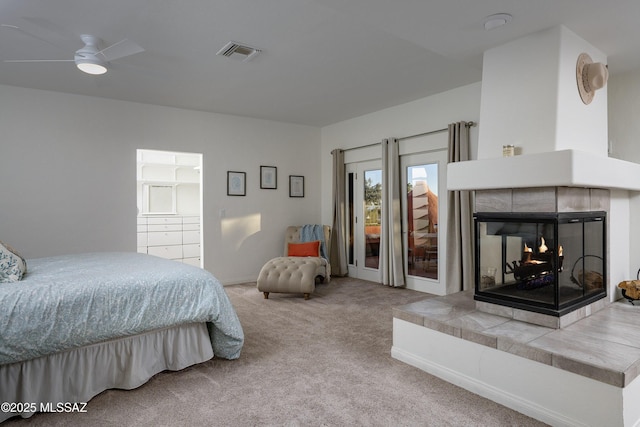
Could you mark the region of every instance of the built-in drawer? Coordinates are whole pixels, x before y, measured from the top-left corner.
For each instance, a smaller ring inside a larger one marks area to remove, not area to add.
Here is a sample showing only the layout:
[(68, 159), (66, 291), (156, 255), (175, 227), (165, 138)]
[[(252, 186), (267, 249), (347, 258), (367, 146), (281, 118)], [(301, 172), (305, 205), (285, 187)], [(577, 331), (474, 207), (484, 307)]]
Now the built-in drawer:
[(183, 226), (183, 230), (188, 231), (199, 231), (200, 229), (200, 224), (198, 223), (184, 223)]
[(147, 226), (149, 232), (174, 231), (182, 231), (182, 225), (180, 224), (151, 224)]
[(142, 232), (146, 232), (148, 229), (148, 227), (146, 223), (144, 224), (138, 224), (137, 226), (137, 230), (139, 233)]
[(182, 259), (182, 246), (178, 245), (176, 246), (153, 246), (148, 247), (148, 254), (164, 258), (171, 259)]
[(179, 231), (169, 231), (167, 232), (151, 232), (147, 233), (148, 237), (148, 246), (155, 246), (178, 245), (182, 245), (182, 237), (183, 233)]
[(200, 245), (198, 244), (186, 244), (188, 245), (183, 245), (183, 254), (184, 258), (200, 257)]
[(140, 225), (146, 225), (147, 223), (147, 218), (145, 217), (137, 217), (137, 224)]
[(195, 244), (200, 243), (200, 232), (198, 231), (183, 231), (182, 236), (183, 234), (183, 239), (182, 243), (185, 244)]
[(154, 224), (181, 224), (182, 222), (182, 217), (148, 217), (147, 220), (149, 225)]
[(183, 224), (199, 224), (200, 222), (200, 217), (198, 216), (184, 216), (183, 219)]

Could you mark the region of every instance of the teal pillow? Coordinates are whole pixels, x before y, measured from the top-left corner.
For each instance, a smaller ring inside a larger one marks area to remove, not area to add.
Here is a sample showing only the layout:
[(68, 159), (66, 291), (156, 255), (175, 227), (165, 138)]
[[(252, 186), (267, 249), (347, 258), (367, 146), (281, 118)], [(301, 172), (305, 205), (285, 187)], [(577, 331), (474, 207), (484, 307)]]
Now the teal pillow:
[(0, 283), (15, 282), (21, 280), (27, 269), (27, 265), (25, 259), (17, 253), (14, 249), (0, 241)]

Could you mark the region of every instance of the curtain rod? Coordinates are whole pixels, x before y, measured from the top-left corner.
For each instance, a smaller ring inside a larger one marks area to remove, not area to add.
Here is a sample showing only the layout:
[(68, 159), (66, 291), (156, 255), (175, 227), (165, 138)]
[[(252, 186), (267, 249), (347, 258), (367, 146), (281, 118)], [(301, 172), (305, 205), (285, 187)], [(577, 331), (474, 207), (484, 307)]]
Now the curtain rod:
[[(446, 128), (440, 129), (417, 134), (404, 137), (398, 138), (398, 141), (401, 141), (414, 138), (425, 136), (429, 135), (443, 132), (448, 131), (448, 127)], [(472, 127), (476, 125), (476, 123), (472, 121), (470, 122), (465, 122), (465, 126), (468, 127)]]
[[(429, 135), (443, 132), (448, 131), (448, 127), (441, 129), (435, 130), (422, 133), (398, 138), (398, 141), (401, 141), (410, 139)], [(359, 149), (380, 145), (381, 141), (376, 143), (368, 144), (366, 145), (342, 149), (343, 152)], [(468, 122), (464, 122), (466, 127), (472, 127), (476, 125), (476, 123), (472, 121)]]

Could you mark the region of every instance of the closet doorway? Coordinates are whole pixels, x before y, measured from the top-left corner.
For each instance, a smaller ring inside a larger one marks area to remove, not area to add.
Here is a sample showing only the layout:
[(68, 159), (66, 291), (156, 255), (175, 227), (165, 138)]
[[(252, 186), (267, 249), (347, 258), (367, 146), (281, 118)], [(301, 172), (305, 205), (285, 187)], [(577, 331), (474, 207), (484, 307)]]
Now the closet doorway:
[(203, 268), (202, 219), (202, 154), (139, 149), (137, 149), (137, 251), (169, 259)]

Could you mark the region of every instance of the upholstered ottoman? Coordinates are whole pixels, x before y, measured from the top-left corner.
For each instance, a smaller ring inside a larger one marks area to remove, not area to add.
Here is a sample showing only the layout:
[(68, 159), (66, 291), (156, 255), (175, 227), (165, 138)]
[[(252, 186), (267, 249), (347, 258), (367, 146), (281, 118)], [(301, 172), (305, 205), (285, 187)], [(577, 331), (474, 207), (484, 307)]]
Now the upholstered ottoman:
[(303, 293), (305, 300), (309, 298), (310, 294), (315, 290), (316, 271), (322, 264), (321, 259), (316, 257), (280, 257), (269, 260), (263, 267), (260, 272), (257, 282), (257, 289), (263, 293), (266, 300), (270, 292), (289, 293)]

